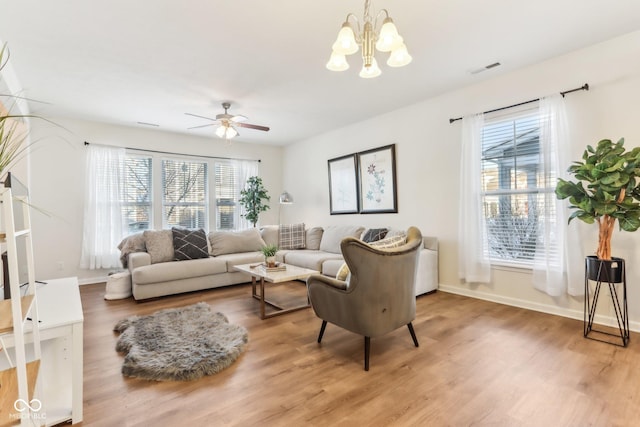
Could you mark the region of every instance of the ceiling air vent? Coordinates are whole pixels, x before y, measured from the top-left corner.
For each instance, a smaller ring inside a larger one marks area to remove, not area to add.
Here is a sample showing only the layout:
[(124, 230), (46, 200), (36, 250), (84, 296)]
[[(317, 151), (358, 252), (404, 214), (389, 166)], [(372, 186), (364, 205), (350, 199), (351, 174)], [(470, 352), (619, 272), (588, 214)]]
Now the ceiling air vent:
[(477, 74), (490, 69), (500, 66), (501, 64), (500, 62), (496, 62), (485, 66), (484, 67), (472, 70), (468, 73), (472, 74)]

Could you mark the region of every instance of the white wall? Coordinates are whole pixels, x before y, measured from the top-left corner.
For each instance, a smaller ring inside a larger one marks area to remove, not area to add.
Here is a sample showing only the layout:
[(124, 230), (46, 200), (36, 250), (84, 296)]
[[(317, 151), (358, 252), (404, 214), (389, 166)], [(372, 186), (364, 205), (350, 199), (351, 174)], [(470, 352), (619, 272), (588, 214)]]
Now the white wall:
[[(458, 250), (457, 220), (460, 207), (458, 202), (460, 141), (460, 121), (450, 125), (448, 119), (500, 107), (577, 87), (588, 81), (592, 90), (570, 94), (565, 98), (571, 125), (571, 149), (573, 157), (579, 159), (585, 146), (606, 138), (615, 139), (625, 137), (627, 147), (640, 146), (640, 31), (467, 87), (351, 126), (333, 131), (286, 147), (284, 154), (284, 186), (294, 195), (296, 203), (288, 209), (286, 219), (294, 222), (303, 221), (311, 225), (326, 225), (343, 223), (405, 227), (416, 224), (425, 235), (438, 236), (440, 243), (439, 277), (440, 289), (582, 319), (582, 298), (566, 297), (552, 298), (532, 288), (530, 271), (494, 269), (492, 283), (487, 285), (470, 285), (461, 283), (457, 276)], [(385, 145), (396, 143), (399, 214), (355, 215), (329, 215), (327, 159)], [(640, 233), (633, 234), (616, 231), (613, 242), (614, 255), (627, 259), (630, 319), (634, 330), (640, 330), (640, 281), (639, 254), (636, 248), (640, 240)], [(598, 229), (576, 221), (570, 225), (569, 233), (580, 233), (582, 238), (581, 257), (594, 253)], [(613, 315), (611, 304), (602, 299), (600, 313), (606, 316)]]
[(277, 200), (282, 188), (282, 147), (235, 143), (228, 145), (216, 137), (205, 138), (134, 127), (115, 126), (86, 121), (63, 119), (52, 119), (59, 127), (40, 121), (32, 121), (32, 139), (38, 141), (33, 147), (30, 158), (31, 166), (31, 202), (35, 207), (47, 211), (48, 216), (34, 211), (32, 217), (37, 280), (78, 275), (81, 284), (104, 280), (107, 272), (102, 270), (91, 271), (79, 269), (82, 239), (85, 162), (86, 151), (84, 140), (92, 143), (188, 154), (249, 159), (260, 159), (260, 173), (271, 198), (271, 209), (261, 215), (260, 222), (264, 224), (277, 222)]

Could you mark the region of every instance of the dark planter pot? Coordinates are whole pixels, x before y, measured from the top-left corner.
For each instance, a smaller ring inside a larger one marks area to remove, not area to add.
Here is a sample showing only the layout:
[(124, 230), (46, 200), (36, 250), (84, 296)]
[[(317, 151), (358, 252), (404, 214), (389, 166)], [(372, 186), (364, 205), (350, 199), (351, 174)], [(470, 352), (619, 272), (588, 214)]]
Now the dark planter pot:
[(614, 257), (610, 260), (601, 260), (594, 256), (586, 256), (585, 261), (586, 275), (589, 280), (601, 282), (614, 283), (623, 283), (624, 273), (624, 259)]

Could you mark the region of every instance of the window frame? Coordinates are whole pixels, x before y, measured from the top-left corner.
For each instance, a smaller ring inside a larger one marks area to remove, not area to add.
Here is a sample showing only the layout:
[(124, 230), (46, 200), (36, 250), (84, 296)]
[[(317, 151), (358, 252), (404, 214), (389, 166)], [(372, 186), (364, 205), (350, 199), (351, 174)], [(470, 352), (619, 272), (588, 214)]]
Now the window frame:
[[(204, 163), (206, 165), (205, 196), (202, 202), (205, 214), (203, 228), (207, 233), (211, 230), (230, 231), (238, 230), (241, 225), (240, 218), (240, 206), (238, 202), (241, 185), (239, 181), (242, 169), (241, 162), (252, 161), (259, 162), (255, 160), (230, 159), (219, 157), (198, 156), (194, 155), (185, 155), (128, 148), (125, 154), (126, 158), (134, 157), (151, 158), (151, 167), (150, 218), (147, 229), (166, 229), (171, 227), (164, 218), (164, 192), (162, 165), (164, 160)], [(233, 192), (233, 228), (218, 228), (219, 205), (217, 196), (216, 167), (220, 164), (229, 164), (232, 168), (233, 178), (236, 187)], [(194, 205), (190, 201), (187, 205)]]
[[(535, 254), (538, 240), (540, 236), (539, 221), (543, 214), (543, 209), (537, 207), (535, 243), (531, 249), (531, 258), (527, 260), (509, 259), (496, 256), (495, 252), (490, 247), (490, 232), (487, 197), (497, 197), (506, 196), (510, 198), (508, 203), (513, 206), (512, 196), (525, 195), (529, 197), (534, 196), (540, 199), (540, 195), (555, 191), (550, 187), (541, 187), (537, 177), (536, 186), (532, 188), (521, 189), (517, 188), (486, 190), (484, 174), (486, 170), (484, 164), (486, 159), (483, 153), (481, 157), (481, 179), (482, 217), (486, 224), (487, 236), (487, 243), (484, 247), (485, 255), (490, 261), (491, 265), (497, 267), (512, 268), (520, 270), (533, 270), (535, 262)], [(488, 117), (483, 125), (482, 146), (484, 150), (486, 128), (503, 123), (515, 123), (516, 121), (530, 119), (539, 123), (541, 119), (537, 102), (534, 107), (522, 108), (512, 112), (498, 114)], [(539, 136), (539, 124), (538, 127), (538, 141), (536, 169), (536, 177), (540, 174), (541, 157)], [(510, 172), (517, 176), (517, 151), (513, 157), (514, 163), (514, 171)], [(517, 135), (513, 133), (512, 144), (517, 149), (515, 139)], [(531, 152), (525, 152), (520, 157), (530, 156)], [(502, 230), (506, 229), (504, 224)]]

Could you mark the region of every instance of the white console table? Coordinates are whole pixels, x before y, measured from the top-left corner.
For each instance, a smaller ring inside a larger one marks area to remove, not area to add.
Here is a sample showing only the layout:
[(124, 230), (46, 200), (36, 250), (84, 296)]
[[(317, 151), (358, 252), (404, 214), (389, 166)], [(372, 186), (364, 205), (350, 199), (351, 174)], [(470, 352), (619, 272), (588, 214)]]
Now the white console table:
[[(48, 426), (71, 420), (73, 424), (81, 422), (83, 417), (83, 314), (77, 278), (45, 280), (45, 284), (38, 285), (36, 293), (37, 295), (42, 355), (39, 380), (42, 385), (43, 402), (46, 413), (46, 425)], [(7, 348), (13, 346), (13, 340), (9, 337), (4, 337)], [(3, 361), (0, 356), (0, 369)], [(32, 340), (27, 335), (26, 340)]]

